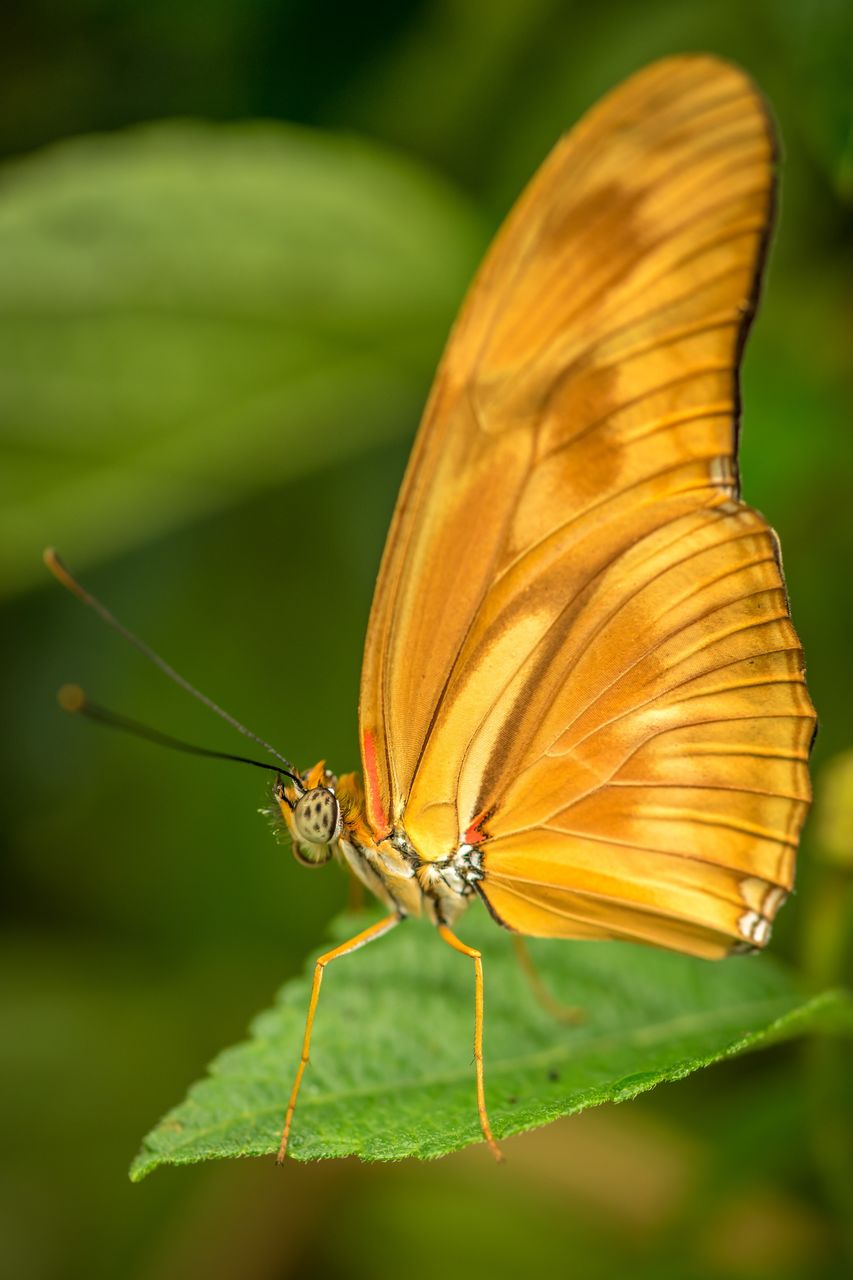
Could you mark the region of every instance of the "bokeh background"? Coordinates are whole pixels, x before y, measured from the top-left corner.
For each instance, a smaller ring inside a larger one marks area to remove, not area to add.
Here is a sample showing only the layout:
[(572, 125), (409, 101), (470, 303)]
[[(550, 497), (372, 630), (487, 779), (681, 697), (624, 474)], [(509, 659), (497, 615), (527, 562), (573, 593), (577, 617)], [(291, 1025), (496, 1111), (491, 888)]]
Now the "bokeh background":
[(3, 1136), (0, 1265), (9, 1277), (153, 1278), (431, 1276), (839, 1277), (850, 1266), (853, 1229), (848, 1050), (830, 1042), (799, 1043), (726, 1065), (638, 1100), (510, 1141), (503, 1170), (476, 1149), (428, 1166), (293, 1165), (278, 1173), (263, 1161), (163, 1172), (134, 1187), (124, 1173), (143, 1133), (301, 964), (348, 893), (342, 874), (299, 869), (257, 816), (266, 788), (250, 771), (171, 755), (61, 715), (54, 690), (73, 678), (107, 705), (212, 746), (239, 749), (232, 736), (46, 578), (39, 552), (52, 541), (116, 611), (210, 695), (305, 766), (324, 755), (340, 770), (357, 762), (355, 707), (363, 632), (385, 529), (430, 376), (466, 281), (509, 204), (559, 134), (621, 77), (661, 54), (702, 49), (736, 58), (772, 100), (784, 142), (781, 215), (762, 307), (746, 356), (742, 464), (745, 493), (781, 533), (792, 603), (822, 724), (814, 760), (819, 802), (804, 843), (798, 894), (781, 915), (774, 947), (814, 983), (840, 982), (849, 959), (852, 788), (838, 759), (853, 742), (853, 439), (850, 421), (853, 338), (853, 8), (848, 0), (598, 0), (442, 0), (364, 5), (296, 0), (33, 0), (5, 11), (0, 49), (0, 547), (5, 875), (0, 1006)]

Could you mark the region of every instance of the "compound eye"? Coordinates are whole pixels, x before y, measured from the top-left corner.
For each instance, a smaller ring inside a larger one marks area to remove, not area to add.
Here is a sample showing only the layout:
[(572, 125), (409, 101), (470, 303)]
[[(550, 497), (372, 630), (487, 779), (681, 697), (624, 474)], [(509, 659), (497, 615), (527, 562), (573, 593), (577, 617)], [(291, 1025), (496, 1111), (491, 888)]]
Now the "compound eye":
[(328, 844), (334, 841), (340, 832), (342, 823), (339, 804), (334, 794), (326, 788), (318, 787), (307, 791), (297, 803), (293, 815), (294, 824), (301, 839), (313, 844)]

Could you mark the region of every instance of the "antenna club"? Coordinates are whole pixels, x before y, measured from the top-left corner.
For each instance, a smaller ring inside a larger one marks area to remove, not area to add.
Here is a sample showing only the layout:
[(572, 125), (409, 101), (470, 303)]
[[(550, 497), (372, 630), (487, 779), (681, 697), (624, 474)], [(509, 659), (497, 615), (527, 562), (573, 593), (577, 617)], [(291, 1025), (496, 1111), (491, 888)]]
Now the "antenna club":
[(64, 564), (55, 548), (47, 547), (43, 552), (43, 562), (54, 577), (69, 591), (87, 604), (91, 602), (91, 597), (73, 577)]
[(70, 713), (81, 712), (86, 704), (86, 695), (80, 686), (75, 684), (66, 684), (61, 687), (57, 694), (57, 699), (62, 709)]

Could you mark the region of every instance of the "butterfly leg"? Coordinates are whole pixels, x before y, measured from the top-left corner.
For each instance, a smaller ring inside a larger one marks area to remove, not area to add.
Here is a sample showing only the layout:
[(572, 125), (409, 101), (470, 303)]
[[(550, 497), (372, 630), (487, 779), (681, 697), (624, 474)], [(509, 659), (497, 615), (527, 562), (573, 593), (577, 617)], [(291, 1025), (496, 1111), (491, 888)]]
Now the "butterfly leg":
[(305, 1028), (300, 1062), (293, 1085), (285, 1117), (276, 1163), (281, 1164), (285, 1157), (295, 1107), (304, 1072), (309, 1060), (311, 1034), (325, 968), (330, 962), (354, 951), (384, 935), (400, 922), (403, 917), (395, 913), (379, 921), (339, 946), (320, 956), (315, 964), (311, 994)]
[(557, 1021), (571, 1025), (576, 1025), (584, 1020), (584, 1011), (576, 1006), (565, 1005), (553, 996), (543, 981), (523, 937), (518, 934), (512, 934), (511, 938), (518, 962), (537, 1001), (545, 1011)]
[(473, 960), (475, 973), (475, 1022), (474, 1045), (478, 1114), (483, 1135), (497, 1161), (502, 1162), (504, 1157), (491, 1131), (485, 1103), (482, 1042), (483, 1032), (484, 991), (482, 957), (480, 952), (462, 943), (446, 925), (438, 925), (438, 931), (443, 940), (455, 950)]

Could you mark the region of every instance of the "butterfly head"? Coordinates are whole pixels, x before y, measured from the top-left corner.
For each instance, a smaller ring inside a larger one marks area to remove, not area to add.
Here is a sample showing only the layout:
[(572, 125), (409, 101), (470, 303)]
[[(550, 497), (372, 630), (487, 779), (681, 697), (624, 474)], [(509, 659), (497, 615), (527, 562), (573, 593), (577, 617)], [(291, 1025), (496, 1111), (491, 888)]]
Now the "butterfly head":
[(301, 864), (311, 866), (323, 865), (332, 858), (335, 843), (342, 830), (343, 822), (340, 804), (335, 793), (336, 778), (321, 762), (303, 775), (301, 782), (288, 784), (278, 778), (274, 787), (274, 796), (291, 838), (294, 855)]

